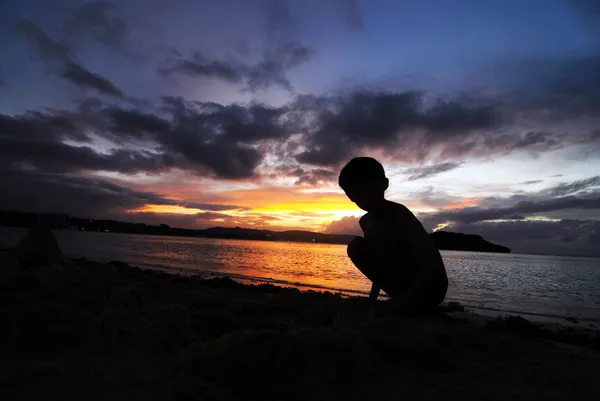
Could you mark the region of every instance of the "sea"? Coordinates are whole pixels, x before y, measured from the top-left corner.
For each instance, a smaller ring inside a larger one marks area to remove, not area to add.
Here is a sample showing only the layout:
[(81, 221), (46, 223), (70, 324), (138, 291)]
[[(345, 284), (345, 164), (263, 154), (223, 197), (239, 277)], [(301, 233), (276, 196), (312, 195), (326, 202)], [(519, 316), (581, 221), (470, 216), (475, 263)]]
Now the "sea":
[[(277, 285), (297, 287), (303, 290), (329, 291), (349, 295), (368, 295), (371, 283), (349, 262), (344, 245), (174, 237), (93, 232), (55, 231), (58, 241), (63, 253), (75, 258), (85, 258), (99, 262), (122, 261), (134, 266), (188, 275), (193, 274), (221, 277), (226, 276), (245, 283), (271, 283)], [(484, 253), (457, 251), (441, 251), (449, 279), (449, 288), (446, 301), (455, 301), (476, 312), (503, 314), (519, 314), (541, 318), (574, 319), (596, 326), (600, 321), (600, 258), (541, 255)], [(26, 229), (0, 227), (0, 246), (13, 246), (26, 234)]]

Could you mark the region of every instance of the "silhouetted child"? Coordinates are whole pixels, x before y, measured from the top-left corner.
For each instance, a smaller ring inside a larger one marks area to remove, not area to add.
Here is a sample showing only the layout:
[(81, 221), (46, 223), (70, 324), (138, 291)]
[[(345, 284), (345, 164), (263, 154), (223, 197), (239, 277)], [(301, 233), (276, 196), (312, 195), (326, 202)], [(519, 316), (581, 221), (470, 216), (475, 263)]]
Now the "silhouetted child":
[(375, 159), (367, 157), (358, 157), (351, 160), (340, 172), (339, 184), (349, 198), (362, 209), (368, 212), (360, 220), (360, 225), (364, 233), (364, 237), (355, 237), (348, 246), (348, 255), (358, 269), (373, 282), (369, 299), (376, 300), (381, 290), (385, 291), (391, 298), (402, 306), (411, 309), (428, 309), (436, 306), (444, 300), (448, 285), (446, 272), (442, 258), (432, 239), (412, 212), (403, 205), (385, 199), (384, 194), (389, 184), (382, 165)]

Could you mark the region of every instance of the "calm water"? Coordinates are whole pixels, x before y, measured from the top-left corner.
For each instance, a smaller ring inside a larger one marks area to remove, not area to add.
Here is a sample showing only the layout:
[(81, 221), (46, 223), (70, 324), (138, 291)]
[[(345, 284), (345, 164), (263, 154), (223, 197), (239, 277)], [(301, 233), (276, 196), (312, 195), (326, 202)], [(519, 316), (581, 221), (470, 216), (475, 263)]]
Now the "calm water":
[[(207, 239), (58, 231), (57, 236), (61, 247), (67, 255), (101, 261), (119, 260), (142, 267), (184, 272), (201, 272), (249, 280), (291, 284), (311, 288), (323, 288), (351, 293), (368, 293), (371, 285), (353, 266), (347, 258), (345, 246), (316, 244)], [(447, 300), (454, 300), (475, 308), (555, 316), (574, 316), (581, 319), (600, 320), (600, 259), (589, 258), (509, 254), (495, 254), (449, 251), (443, 251), (442, 255), (447, 268), (450, 284)], [(13, 245), (25, 234), (26, 230), (0, 227), (0, 245)]]

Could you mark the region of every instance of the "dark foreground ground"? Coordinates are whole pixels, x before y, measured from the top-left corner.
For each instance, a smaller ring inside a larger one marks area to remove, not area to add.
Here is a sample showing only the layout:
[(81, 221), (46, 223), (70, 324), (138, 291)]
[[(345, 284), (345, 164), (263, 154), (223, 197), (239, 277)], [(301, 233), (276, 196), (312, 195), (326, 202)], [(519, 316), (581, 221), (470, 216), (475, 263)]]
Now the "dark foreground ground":
[(373, 307), (366, 305), (364, 299), (286, 289), (270, 285), (248, 286), (225, 279), (184, 278), (157, 272), (144, 271), (118, 263), (104, 265), (77, 259), (78, 268), (56, 264), (22, 269), (7, 252), (0, 252), (0, 386), (3, 400), (360, 400), (388, 399), (499, 400), (600, 400), (600, 336), (571, 330), (550, 331), (517, 317), (508, 317), (481, 324), (451, 314), (425, 318), (402, 317), (385, 301)]

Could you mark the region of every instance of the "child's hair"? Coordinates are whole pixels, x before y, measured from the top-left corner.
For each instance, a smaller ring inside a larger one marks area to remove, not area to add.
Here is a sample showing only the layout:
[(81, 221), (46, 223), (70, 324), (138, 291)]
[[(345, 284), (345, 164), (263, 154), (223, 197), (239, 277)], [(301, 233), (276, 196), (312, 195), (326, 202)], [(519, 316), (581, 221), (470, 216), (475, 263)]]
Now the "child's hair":
[(342, 169), (339, 176), (339, 184), (342, 189), (347, 188), (354, 182), (361, 182), (384, 179), (386, 178), (384, 168), (376, 159), (369, 157), (355, 157), (346, 164)]

